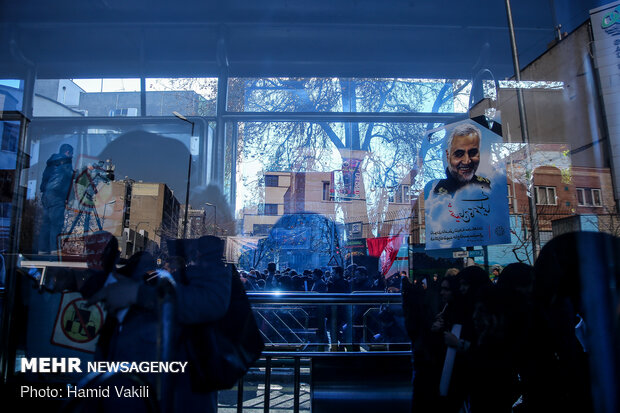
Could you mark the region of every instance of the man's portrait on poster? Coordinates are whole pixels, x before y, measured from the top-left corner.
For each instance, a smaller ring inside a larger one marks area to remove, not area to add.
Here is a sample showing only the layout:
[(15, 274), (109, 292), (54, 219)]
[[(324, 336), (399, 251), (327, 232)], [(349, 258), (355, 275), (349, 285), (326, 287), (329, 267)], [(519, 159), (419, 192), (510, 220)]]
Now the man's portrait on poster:
[(447, 142), (446, 157), (448, 165), (446, 169), (446, 178), (439, 181), (432, 191), (436, 194), (445, 194), (454, 195), (455, 192), (468, 185), (474, 185), (478, 186), (482, 189), (490, 189), (491, 184), (489, 179), (475, 175), (480, 163), (481, 152), (480, 145), (482, 136), (480, 129), (473, 125), (469, 124), (463, 124), (454, 128), (450, 134)]
[(445, 134), (441, 153), (446, 177), (429, 181), (424, 189), (426, 232), (426, 249), (432, 249), (495, 244), (509, 242), (509, 220), (508, 216), (506, 174), (504, 161), (497, 158), (497, 148), (503, 144), (501, 136), (473, 120), (466, 120), (440, 128)]

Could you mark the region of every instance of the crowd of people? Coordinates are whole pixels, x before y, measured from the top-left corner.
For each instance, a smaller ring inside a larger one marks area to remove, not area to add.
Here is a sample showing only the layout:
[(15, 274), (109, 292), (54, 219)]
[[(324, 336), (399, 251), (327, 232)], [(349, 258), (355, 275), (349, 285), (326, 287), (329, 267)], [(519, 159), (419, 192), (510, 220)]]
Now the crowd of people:
[[(461, 269), (451, 268), (441, 275), (394, 273), (386, 278), (378, 271), (355, 265), (298, 271), (289, 268), (279, 271), (272, 262), (262, 271), (254, 269), (238, 271), (246, 291), (275, 291), (337, 293), (363, 291), (402, 293), (402, 308), (393, 308), (379, 313), (380, 334), (369, 340), (389, 342), (397, 333), (385, 326), (394, 326), (394, 309), (402, 316), (405, 331), (411, 342), (414, 377), (412, 412), (438, 412), (459, 413), (464, 407), (471, 412), (506, 412), (593, 411), (588, 346), (584, 328), (586, 319), (582, 299), (582, 267), (577, 245), (585, 237), (588, 244), (611, 245), (614, 258), (620, 252), (617, 238), (595, 233), (574, 233), (554, 238), (543, 248), (534, 265), (515, 263), (503, 267), (493, 267), (490, 273), (475, 265)], [(341, 309), (330, 316), (319, 306), (320, 311), (315, 316), (319, 342), (323, 342), (332, 323), (342, 335), (366, 313), (366, 306), (354, 304), (348, 311)], [(165, 261), (164, 268), (183, 284), (183, 274), (190, 263), (178, 257), (172, 257)], [(362, 338), (354, 332), (348, 337), (359, 344)], [(618, 269), (613, 266), (611, 276), (617, 276)], [(601, 261), (613, 263), (613, 259), (604, 257)]]
[(247, 271), (241, 269), (240, 276), (247, 291), (278, 291), (301, 292), (338, 293), (349, 293), (355, 291), (391, 292), (396, 293), (400, 292), (402, 278), (407, 276), (405, 271), (385, 277), (377, 271), (373, 271), (364, 266), (359, 266), (355, 264), (350, 264), (345, 268), (338, 266), (327, 269), (306, 269), (301, 272), (288, 268), (281, 271), (276, 269), (275, 263), (269, 263), (262, 272), (253, 268)]
[[(387, 277), (361, 266), (352, 265), (325, 269), (305, 270), (300, 273), (288, 268), (280, 272), (272, 262), (263, 272), (255, 269), (239, 272), (246, 290), (343, 293), (358, 291), (377, 291), (401, 293), (404, 325), (412, 345), (413, 375), (412, 411), (457, 413), (461, 411), (499, 413), (566, 411), (592, 412), (594, 407), (591, 373), (591, 356), (586, 331), (586, 313), (583, 302), (583, 279), (603, 277), (591, 274), (584, 278), (583, 250), (577, 246), (582, 244), (606, 246), (612, 254), (601, 259), (611, 265), (608, 277), (618, 279), (618, 267), (614, 262), (620, 252), (617, 238), (598, 233), (572, 233), (554, 238), (543, 249), (534, 264), (512, 263), (505, 267), (493, 266), (489, 272), (475, 265), (461, 269), (451, 268), (440, 275), (394, 273)], [(353, 319), (361, 313), (354, 308)]]
[[(451, 269), (439, 278), (423, 277), (403, 280), (403, 305), (407, 331), (412, 344), (414, 374), (412, 412), (459, 412), (465, 405), (470, 412), (544, 412), (593, 411), (589, 363), (584, 325), (579, 258), (576, 234), (554, 238), (544, 248), (533, 266), (523, 263), (510, 264), (490, 277), (481, 267), (471, 266), (461, 270)], [(613, 246), (618, 253), (618, 241)]]
[[(508, 264), (505, 268), (494, 267), (490, 273), (475, 265), (461, 269), (451, 268), (441, 275), (394, 273), (388, 277), (362, 266), (335, 267), (298, 272), (288, 268), (279, 272), (271, 262), (263, 272), (254, 269), (237, 272), (246, 291), (278, 291), (332, 293), (363, 291), (402, 293), (402, 308), (387, 309), (379, 313), (380, 334), (369, 340), (389, 342), (398, 335), (393, 310), (401, 311), (407, 336), (411, 342), (413, 367), (413, 388), (412, 411), (459, 413), (465, 405), (471, 413), (592, 411), (593, 399), (589, 347), (593, 325), (588, 325), (590, 337), (584, 333), (588, 319), (584, 304), (583, 280), (602, 279), (604, 274), (617, 283), (620, 267), (616, 262), (620, 254), (620, 240), (602, 233), (573, 233), (556, 237), (545, 245), (533, 266), (523, 263)], [(146, 253), (135, 254), (123, 267), (117, 268), (117, 248), (112, 241), (102, 255), (102, 262), (109, 262), (78, 289), (92, 302), (102, 302), (115, 317), (108, 317), (98, 345), (101, 358), (109, 360), (152, 360), (156, 355), (143, 349), (155, 346), (135, 346), (145, 335), (120, 334), (119, 326), (132, 324), (141, 327), (125, 331), (144, 331), (145, 326), (153, 327), (148, 337), (154, 339), (157, 314), (153, 309), (157, 294), (145, 274), (161, 275), (153, 257)], [(175, 280), (179, 323), (188, 324), (217, 319), (227, 307), (230, 286), (221, 275), (222, 241), (209, 236), (185, 257), (171, 256), (163, 262), (163, 273)], [(324, 342), (332, 324), (353, 343), (361, 343), (362, 337), (351, 329), (365, 314), (368, 306), (355, 304), (329, 313), (320, 305), (314, 315), (319, 342)], [(588, 267), (593, 273), (584, 278), (583, 244), (593, 247), (590, 255), (607, 254), (598, 258), (607, 273)], [(594, 300), (594, 305), (604, 301), (598, 294)], [(210, 406), (215, 407), (215, 397), (210, 397)], [(59, 285), (58, 289), (72, 289), (66, 285)], [(111, 274), (117, 279), (110, 284)]]

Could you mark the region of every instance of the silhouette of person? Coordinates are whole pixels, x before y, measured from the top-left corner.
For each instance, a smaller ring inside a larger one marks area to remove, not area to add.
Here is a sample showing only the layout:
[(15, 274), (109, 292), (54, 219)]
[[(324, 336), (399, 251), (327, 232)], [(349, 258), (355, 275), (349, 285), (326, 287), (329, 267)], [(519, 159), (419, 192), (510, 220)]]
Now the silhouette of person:
[(40, 235), (39, 248), (39, 252), (49, 252), (58, 250), (58, 235), (62, 232), (64, 221), (65, 206), (70, 189), (74, 171), (72, 166), (73, 148), (70, 144), (62, 144), (59, 149), (58, 153), (51, 155), (47, 161), (40, 186), (40, 191), (42, 195), (43, 214), (43, 218)]

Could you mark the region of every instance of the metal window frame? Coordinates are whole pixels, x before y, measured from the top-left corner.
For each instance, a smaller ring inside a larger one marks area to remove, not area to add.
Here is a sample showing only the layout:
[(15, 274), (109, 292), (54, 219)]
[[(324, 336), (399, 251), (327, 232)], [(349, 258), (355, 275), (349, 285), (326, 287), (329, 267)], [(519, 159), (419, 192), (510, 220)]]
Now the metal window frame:
[[(587, 206), (586, 202), (585, 193), (586, 188), (576, 188), (577, 194), (577, 200), (578, 206)], [(580, 203), (579, 196), (580, 192), (583, 200)]]
[[(331, 183), (328, 181), (322, 181), (323, 186), (322, 187), (322, 200), (325, 201), (331, 201), (330, 191), (331, 187)], [(327, 193), (326, 191), (327, 188)]]
[[(279, 187), (279, 176), (277, 175), (269, 174), (265, 174), (264, 178), (265, 186), (266, 187)], [(268, 184), (268, 179), (272, 181), (275, 177), (275, 185), (272, 185), (273, 182), (269, 182), (272, 184)]]
[[(547, 194), (547, 198), (548, 204), (546, 205), (552, 205), (556, 206), (557, 204), (557, 194), (556, 187), (552, 186), (547, 186), (549, 187), (546, 187)], [(550, 203), (549, 200), (549, 191), (552, 190), (553, 192), (553, 203)]]
[(402, 203), (406, 203), (407, 204), (411, 202), (411, 185), (409, 184), (402, 184), (401, 187)]
[[(602, 192), (600, 188), (576, 187), (577, 192), (577, 196), (578, 206), (585, 207), (603, 207)], [(588, 204), (586, 193), (589, 192), (592, 202)], [(583, 202), (579, 203), (579, 193), (582, 193)], [(595, 193), (597, 193), (599, 202), (597, 204), (595, 201)]]
[[(263, 206), (263, 214), (261, 215), (268, 216), (278, 216), (278, 208), (279, 204), (275, 203), (264, 203)], [(267, 208), (267, 206), (272, 207), (276, 206), (275, 207), (275, 213), (268, 213)]]
[[(603, 206), (602, 197), (602, 193), (601, 189), (597, 188), (593, 188), (591, 189), (592, 193), (592, 206), (597, 207), (601, 207)], [(594, 197), (595, 191), (598, 193), (598, 202), (599, 203), (595, 202), (595, 195)]]
[[(535, 186), (535, 201), (536, 205), (544, 205), (557, 206), (557, 196), (556, 187), (552, 186), (545, 186), (539, 185), (541, 186)], [(545, 196), (545, 202), (541, 202), (538, 190), (544, 190)], [(549, 200), (549, 192), (551, 189), (553, 192), (553, 204)]]

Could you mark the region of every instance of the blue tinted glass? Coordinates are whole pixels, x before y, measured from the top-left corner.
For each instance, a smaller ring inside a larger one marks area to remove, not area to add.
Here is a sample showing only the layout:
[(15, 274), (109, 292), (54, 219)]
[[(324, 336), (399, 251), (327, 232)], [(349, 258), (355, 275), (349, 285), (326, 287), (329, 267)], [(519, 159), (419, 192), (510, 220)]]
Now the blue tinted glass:
[(236, 112), (384, 112), (393, 113), (440, 112), (463, 112), (467, 110), (467, 101), (471, 87), (471, 81), (465, 80), (427, 79), (395, 79), (305, 78), (234, 78), (229, 80), (229, 98), (228, 110)]
[(0, 79), (0, 110), (5, 111), (22, 111), (23, 93), (23, 85), (22, 81), (15, 79)]

